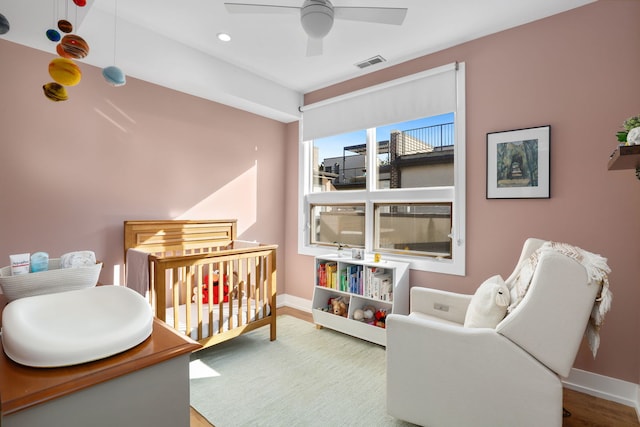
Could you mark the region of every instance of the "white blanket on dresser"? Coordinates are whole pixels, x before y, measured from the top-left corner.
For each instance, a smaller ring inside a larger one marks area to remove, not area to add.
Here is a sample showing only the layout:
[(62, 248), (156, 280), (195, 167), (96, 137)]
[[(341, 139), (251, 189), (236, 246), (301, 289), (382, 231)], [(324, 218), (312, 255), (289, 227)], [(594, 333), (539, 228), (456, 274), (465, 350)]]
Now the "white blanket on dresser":
[[(252, 321), (262, 319), (270, 314), (270, 308), (267, 304), (266, 311), (262, 305), (258, 307), (256, 316), (256, 308), (255, 301), (251, 299), (251, 307), (247, 316), (247, 306), (248, 302), (247, 298), (243, 298), (241, 312), (238, 312), (238, 300), (232, 300), (233, 308), (233, 316), (230, 317), (227, 302), (223, 306), (222, 332), (238, 327), (240, 324), (244, 325)], [(196, 341), (198, 338), (198, 306), (195, 302), (188, 305), (184, 304), (178, 307), (179, 324), (177, 328), (174, 325), (174, 309), (169, 307), (166, 311), (166, 319), (165, 323), (182, 333), (186, 333), (186, 314), (189, 307), (191, 316), (190, 325), (190, 337)], [(209, 309), (208, 304), (203, 304), (202, 326), (203, 338), (209, 337)], [(219, 307), (216, 303), (212, 308), (213, 320), (213, 335), (218, 334), (220, 323)]]

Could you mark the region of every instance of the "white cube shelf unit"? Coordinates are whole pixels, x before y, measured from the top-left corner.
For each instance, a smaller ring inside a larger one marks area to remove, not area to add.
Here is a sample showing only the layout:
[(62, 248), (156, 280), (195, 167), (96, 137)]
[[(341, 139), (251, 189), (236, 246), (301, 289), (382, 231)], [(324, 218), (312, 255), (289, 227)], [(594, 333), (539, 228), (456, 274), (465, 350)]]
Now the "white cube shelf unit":
[[(379, 310), (386, 310), (387, 314), (395, 313), (408, 314), (409, 308), (409, 263), (383, 260), (376, 262), (372, 259), (358, 259), (335, 256), (323, 256), (315, 258), (315, 283), (312, 304), (312, 311), (314, 322), (318, 327), (326, 327), (384, 346), (386, 345), (386, 329), (353, 318), (356, 310), (371, 306)], [(347, 317), (336, 315), (329, 310), (329, 299), (341, 297), (348, 305)]]

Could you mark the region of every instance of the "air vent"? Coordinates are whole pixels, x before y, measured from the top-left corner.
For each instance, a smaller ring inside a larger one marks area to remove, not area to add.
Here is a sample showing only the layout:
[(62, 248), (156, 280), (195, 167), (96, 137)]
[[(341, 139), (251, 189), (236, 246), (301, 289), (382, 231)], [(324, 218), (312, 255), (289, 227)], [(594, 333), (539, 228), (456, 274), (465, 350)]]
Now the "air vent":
[(355, 64), (358, 68), (363, 69), (372, 65), (373, 65), (387, 61), (384, 58), (379, 55), (376, 56), (371, 58), (356, 64)]

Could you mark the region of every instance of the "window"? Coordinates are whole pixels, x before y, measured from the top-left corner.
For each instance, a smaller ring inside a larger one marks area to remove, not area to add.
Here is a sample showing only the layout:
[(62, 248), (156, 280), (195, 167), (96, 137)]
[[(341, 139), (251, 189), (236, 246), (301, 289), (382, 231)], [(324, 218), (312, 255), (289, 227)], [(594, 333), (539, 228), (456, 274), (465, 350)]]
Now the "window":
[(451, 258), (451, 234), (452, 224), (451, 219), (452, 203), (381, 203), (374, 205), (374, 223), (378, 225), (374, 227), (374, 243), (373, 247), (375, 252), (387, 252), (396, 254), (420, 256), (427, 256), (445, 258)]
[(364, 248), (365, 242), (365, 226), (364, 222), (365, 214), (365, 208), (364, 204), (355, 204), (351, 205), (311, 205), (311, 212), (312, 222), (310, 239), (312, 244), (334, 246), (341, 244), (349, 247)]
[(300, 165), (299, 253), (317, 255), (335, 252), (337, 245), (364, 248), (367, 255), (377, 251), (387, 259), (409, 261), (413, 269), (465, 275), (465, 157), (464, 64), (453, 64), (306, 107), (303, 112)]

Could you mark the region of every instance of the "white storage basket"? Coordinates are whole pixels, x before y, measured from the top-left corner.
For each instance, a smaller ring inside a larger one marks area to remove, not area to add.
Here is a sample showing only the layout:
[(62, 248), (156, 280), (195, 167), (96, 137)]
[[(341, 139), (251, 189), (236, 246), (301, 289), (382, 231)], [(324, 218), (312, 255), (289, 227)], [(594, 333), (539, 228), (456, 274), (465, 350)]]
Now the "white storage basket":
[(49, 260), (49, 271), (37, 272), (12, 276), (10, 266), (0, 268), (0, 287), (3, 293), (9, 301), (30, 296), (40, 295), (74, 290), (96, 286), (103, 263), (96, 263), (95, 265), (60, 269), (60, 258)]

